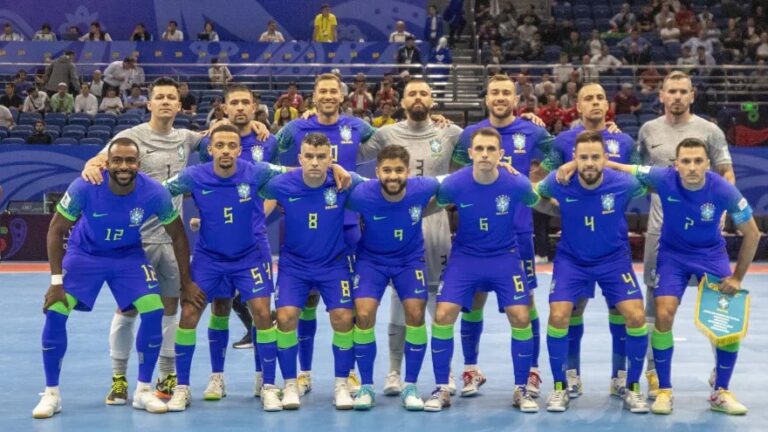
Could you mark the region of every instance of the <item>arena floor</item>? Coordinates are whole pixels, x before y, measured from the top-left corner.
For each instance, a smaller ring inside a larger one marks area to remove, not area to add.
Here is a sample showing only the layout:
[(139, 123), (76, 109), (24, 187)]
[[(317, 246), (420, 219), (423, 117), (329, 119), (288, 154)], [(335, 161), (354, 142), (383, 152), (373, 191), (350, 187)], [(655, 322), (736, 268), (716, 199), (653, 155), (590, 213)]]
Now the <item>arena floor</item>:
[[(399, 399), (378, 395), (376, 408), (369, 412), (338, 412), (332, 408), (332, 362), (329, 326), (326, 317), (320, 314), (315, 353), (314, 390), (302, 399), (302, 408), (296, 412), (263, 413), (259, 400), (252, 397), (253, 362), (251, 350), (229, 350), (227, 364), (228, 397), (219, 402), (203, 402), (202, 393), (209, 371), (206, 332), (201, 331), (192, 372), (193, 402), (187, 412), (154, 415), (125, 406), (116, 408), (102, 403), (110, 382), (111, 369), (108, 354), (108, 329), (115, 303), (107, 291), (102, 293), (92, 313), (74, 313), (69, 321), (69, 344), (61, 381), (63, 412), (48, 420), (35, 420), (30, 417), (44, 384), (40, 347), (42, 296), (49, 282), (45, 264), (25, 265), (0, 263), (0, 282), (5, 310), (0, 316), (0, 392), (5, 402), (0, 405), (0, 431), (122, 431), (151, 430), (198, 431), (223, 430), (321, 431), (330, 430), (413, 430), (424, 426), (444, 432), (454, 431), (547, 430), (567, 430), (572, 432), (612, 430), (649, 432), (654, 430), (697, 431), (757, 430), (768, 423), (768, 407), (759, 394), (768, 387), (768, 376), (764, 369), (768, 355), (768, 317), (763, 312), (768, 301), (768, 265), (755, 265), (744, 284), (753, 294), (750, 333), (743, 345), (731, 388), (750, 411), (746, 417), (731, 417), (709, 411), (707, 378), (714, 362), (708, 341), (693, 325), (694, 291), (690, 288), (681, 308), (675, 330), (676, 347), (672, 379), (676, 387), (675, 411), (671, 416), (634, 415), (622, 410), (620, 401), (609, 397), (610, 342), (604, 301), (598, 299), (587, 309), (582, 354), (583, 397), (574, 400), (566, 413), (521, 414), (511, 407), (511, 366), (509, 352), (509, 329), (506, 319), (492, 310), (495, 303), (489, 301), (479, 363), (489, 379), (480, 396), (470, 399), (454, 398), (452, 407), (440, 413), (410, 413), (399, 407)], [(379, 391), (387, 366), (386, 322), (390, 296), (385, 296), (377, 329), (379, 349), (376, 370)], [(421, 375), (420, 391), (425, 398), (434, 384), (430, 356), (427, 356)], [(552, 382), (544, 342), (540, 360), (543, 372), (545, 398)], [(551, 266), (541, 268), (539, 286), (549, 286)], [(539, 290), (538, 308), (542, 317), (549, 315), (543, 290)], [(242, 337), (241, 325), (235, 319), (231, 320), (231, 340)], [(136, 357), (129, 366), (130, 392), (135, 387)], [(456, 371), (462, 370), (460, 348), (457, 344), (453, 365)]]

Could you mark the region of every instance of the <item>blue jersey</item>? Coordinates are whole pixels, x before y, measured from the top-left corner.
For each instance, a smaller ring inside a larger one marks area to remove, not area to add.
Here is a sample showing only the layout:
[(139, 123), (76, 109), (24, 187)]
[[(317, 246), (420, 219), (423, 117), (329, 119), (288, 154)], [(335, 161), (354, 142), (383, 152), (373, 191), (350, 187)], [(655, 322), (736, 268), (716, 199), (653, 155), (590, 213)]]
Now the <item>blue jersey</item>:
[(556, 173), (551, 173), (537, 185), (537, 192), (543, 197), (555, 198), (559, 203), (562, 219), (562, 235), (557, 247), (558, 255), (562, 254), (574, 262), (586, 265), (592, 265), (628, 257), (629, 250), (625, 210), (632, 199), (645, 193), (646, 188), (633, 176), (607, 169), (603, 171), (603, 182), (594, 189), (585, 189), (576, 178), (566, 185), (559, 184), (556, 180)]
[(714, 255), (723, 252), (725, 244), (720, 228), (720, 221), (724, 212), (728, 211), (735, 224), (745, 223), (752, 218), (752, 208), (736, 187), (729, 183), (718, 174), (708, 171), (705, 176), (705, 184), (701, 189), (694, 191), (684, 188), (676, 170), (671, 168), (641, 166), (637, 170), (637, 177), (658, 193), (662, 205), (663, 217), (660, 241), (660, 249), (691, 256), (706, 254)]
[(521, 204), (529, 207), (537, 204), (539, 197), (533, 190), (527, 177), (520, 175), (512, 175), (503, 169), (499, 169), (499, 176), (495, 182), (487, 185), (479, 184), (473, 179), (473, 167), (466, 167), (449, 176), (442, 182), (437, 197), (438, 204), (444, 206), (455, 203), (459, 216), (459, 225), (452, 249), (452, 254), (459, 254), (484, 257), (502, 255), (516, 249), (517, 245), (515, 233), (517, 222), (511, 212), (516, 204)]
[(285, 237), (280, 253), (280, 266), (302, 270), (308, 268), (319, 268), (342, 264), (346, 265), (346, 259), (342, 260), (347, 248), (343, 235), (344, 207), (353, 187), (363, 179), (353, 173), (352, 188), (343, 191), (337, 191), (332, 173), (329, 169), (325, 181), (320, 187), (313, 188), (305, 184), (302, 170), (298, 169), (271, 179), (261, 190), (262, 197), (266, 199), (275, 199), (285, 209)]
[[(500, 128), (495, 128), (488, 119), (483, 120), (464, 129), (455, 148), (452, 159), (457, 164), (463, 166), (470, 165), (469, 152), (472, 134), (478, 129), (488, 127), (496, 129), (502, 137), (501, 148), (505, 151), (502, 161), (510, 164), (519, 172), (527, 177), (530, 171), (530, 167), (534, 152), (538, 150), (543, 156), (550, 153), (553, 138), (547, 130), (521, 118), (516, 118), (510, 125)], [(523, 233), (533, 232), (532, 210), (524, 205), (517, 205), (514, 210), (514, 216), (518, 224), (516, 232)]]
[(356, 187), (347, 201), (347, 208), (360, 213), (363, 223), (362, 237), (357, 247), (357, 257), (361, 260), (368, 260), (383, 266), (397, 266), (406, 265), (424, 257), (424, 240), (422, 232), (422, 213), (432, 197), (437, 193), (439, 184), (436, 178), (424, 177), (415, 177), (407, 179), (405, 196), (399, 202), (389, 202), (384, 198), (379, 180), (370, 180)]
[(68, 249), (79, 251), (94, 255), (119, 257), (142, 249), (140, 230), (144, 222), (154, 216), (164, 225), (172, 222), (178, 217), (178, 213), (174, 208), (171, 195), (157, 182), (142, 172), (137, 173), (134, 190), (126, 195), (115, 195), (109, 188), (110, 179), (107, 172), (102, 172), (106, 180), (100, 185), (92, 185), (79, 178), (72, 182), (57, 207), (57, 211), (68, 220), (76, 222), (68, 243)]
[[(605, 147), (609, 160), (624, 164), (636, 164), (640, 163), (641, 159), (637, 146), (632, 137), (624, 133), (611, 133), (606, 129), (602, 129), (600, 132), (603, 138)], [(586, 130), (582, 124), (571, 129), (558, 134), (554, 141), (551, 152), (547, 156), (543, 162), (543, 166), (549, 171), (553, 171), (563, 164), (573, 160), (573, 153), (576, 139), (579, 134)]]
[(282, 168), (262, 162), (254, 164), (239, 160), (234, 174), (227, 178), (219, 177), (214, 170), (213, 162), (187, 167), (176, 176), (164, 182), (165, 187), (175, 196), (190, 192), (200, 213), (201, 223), (200, 237), (195, 248), (219, 260), (233, 260), (248, 254), (258, 247), (259, 242), (266, 234), (264, 209), (254, 205), (253, 201), (258, 199), (258, 191), (273, 177), (283, 172)]
[(306, 119), (295, 119), (284, 126), (276, 135), (280, 155), (279, 159), (282, 165), (289, 166), (299, 166), (298, 156), (300, 152), (301, 143), (305, 135), (312, 133), (321, 133), (327, 136), (331, 144), (331, 152), (333, 161), (348, 171), (356, 171), (357, 157), (360, 143), (368, 140), (376, 130), (363, 120), (355, 117), (340, 115), (337, 122), (332, 125), (319, 124), (317, 116)]
[[(252, 163), (257, 162), (267, 162), (278, 163), (277, 140), (274, 135), (270, 135), (264, 142), (257, 138), (256, 134), (252, 132), (248, 135), (241, 137), (242, 152), (239, 158)], [(210, 144), (210, 136), (205, 136), (200, 143), (199, 151), (200, 161), (204, 163), (213, 160), (208, 152), (208, 148)]]

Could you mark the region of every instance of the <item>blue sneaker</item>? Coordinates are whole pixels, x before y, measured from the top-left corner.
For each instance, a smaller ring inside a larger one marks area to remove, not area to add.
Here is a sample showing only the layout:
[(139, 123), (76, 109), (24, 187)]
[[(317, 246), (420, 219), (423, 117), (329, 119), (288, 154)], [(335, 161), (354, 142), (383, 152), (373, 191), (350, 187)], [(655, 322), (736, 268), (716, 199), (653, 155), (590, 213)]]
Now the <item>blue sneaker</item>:
[(375, 404), (375, 395), (374, 390), (372, 385), (366, 385), (362, 385), (355, 396), (353, 408), (356, 410), (368, 410), (372, 408)]
[(424, 411), (424, 402), (420, 397), (417, 388), (415, 384), (407, 384), (402, 391), (401, 396), (402, 405), (406, 410), (411, 411)]

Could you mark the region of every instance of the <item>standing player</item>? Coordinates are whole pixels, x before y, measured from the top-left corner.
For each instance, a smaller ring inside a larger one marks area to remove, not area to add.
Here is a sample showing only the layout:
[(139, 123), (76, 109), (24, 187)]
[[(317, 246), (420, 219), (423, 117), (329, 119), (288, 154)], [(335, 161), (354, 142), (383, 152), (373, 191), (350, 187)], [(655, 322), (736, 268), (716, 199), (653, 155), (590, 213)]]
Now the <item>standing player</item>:
[(449, 176), (441, 185), (437, 198), (438, 205), (455, 204), (459, 215), (459, 225), (444, 277), (444, 283), (437, 296), (437, 307), (432, 329), (431, 350), (437, 388), (425, 405), (426, 411), (439, 411), (450, 405), (450, 392), (447, 387), (454, 342), (453, 325), (461, 310), (466, 312), (471, 308), (474, 295), (478, 290), (495, 291), (500, 312), (505, 312), (511, 325), (512, 337), (511, 351), (513, 360), (515, 388), (513, 405), (524, 412), (538, 412), (538, 405), (526, 389), (533, 351), (533, 338), (529, 315), (529, 296), (526, 274), (519, 256), (515, 233), (515, 221), (511, 213), (519, 201), (531, 207), (538, 202), (538, 197), (532, 189), (530, 182), (523, 176), (515, 176), (498, 168), (498, 163), (504, 155), (500, 135), (494, 128), (481, 128), (474, 133), (469, 153), (474, 165)]
[[(707, 155), (715, 172), (721, 175), (728, 183), (735, 184), (735, 176), (730, 155), (724, 134), (717, 125), (691, 113), (691, 106), (695, 98), (695, 94), (690, 77), (683, 72), (673, 71), (665, 77), (660, 93), (660, 100), (664, 105), (665, 115), (644, 124), (639, 130), (638, 141), (644, 164), (664, 167), (672, 165), (675, 158), (676, 144), (687, 138), (697, 138), (706, 144)], [(657, 283), (656, 277), (658, 273), (656, 270), (659, 239), (663, 218), (662, 204), (657, 194), (652, 194), (647, 233), (645, 239), (644, 266), (644, 281), (646, 285), (646, 319), (652, 326), (655, 315), (652, 292)], [(649, 396), (654, 398), (658, 387), (658, 380), (651, 350), (649, 354), (646, 376), (649, 383)], [(710, 376), (710, 384), (714, 384), (714, 376)]]
[(424, 404), (418, 393), (416, 383), (426, 352), (427, 332), (424, 319), (427, 298), (426, 267), (424, 256), (424, 239), (421, 225), (422, 217), (438, 188), (438, 180), (428, 177), (409, 177), (410, 154), (403, 146), (391, 145), (381, 150), (377, 157), (376, 174), (379, 180), (370, 180), (358, 186), (349, 197), (347, 207), (361, 214), (363, 225), (362, 237), (357, 250), (356, 272), (359, 277), (359, 283), (352, 291), (355, 307), (354, 343), (356, 360), (361, 374), (362, 386), (355, 397), (354, 409), (369, 409), (374, 405), (373, 374), (376, 351), (375, 330), (376, 312), (387, 285), (391, 280), (405, 311), (406, 329), (405, 352), (406, 367), (405, 386), (402, 395), (402, 404), (408, 410), (414, 411), (423, 410)]
[(630, 360), (624, 406), (633, 413), (648, 413), (648, 407), (639, 385), (648, 340), (643, 308), (642, 295), (633, 269), (628, 241), (625, 211), (631, 199), (645, 194), (645, 189), (635, 177), (603, 168), (609, 157), (601, 132), (587, 130), (576, 137), (573, 157), (579, 180), (561, 186), (555, 179), (556, 173), (552, 173), (536, 186), (541, 198), (555, 198), (559, 203), (563, 223), (562, 235), (554, 262), (554, 272), (549, 296), (550, 312), (547, 333), (547, 344), (554, 381), (554, 391), (549, 395), (547, 411), (565, 411), (570, 403), (566, 377), (569, 345), (568, 338), (571, 313), (575, 305), (590, 296), (590, 288), (599, 283), (608, 304), (621, 313), (627, 323), (625, 349)]
[[(278, 359), (285, 383), (282, 400), (284, 409), (296, 409), (300, 407), (300, 393), (297, 382), (296, 366), (298, 350), (297, 327), (301, 311), (311, 290), (318, 290), (329, 312), (331, 324), (334, 331), (333, 342), (335, 381), (334, 403), (337, 409), (352, 409), (353, 403), (347, 382), (348, 373), (354, 364), (351, 285), (350, 275), (352, 262), (344, 237), (344, 206), (349, 196), (349, 191), (338, 191), (334, 183), (330, 166), (332, 162), (331, 144), (324, 134), (312, 133), (303, 137), (299, 159), (302, 169), (273, 178), (260, 192), (265, 199), (275, 199), (285, 210), (285, 240), (280, 253), (280, 271), (277, 282), (275, 298), (278, 326), (277, 333)], [(361, 180), (353, 175), (353, 184)]]
[[(120, 310), (136, 309), (142, 318), (135, 344), (140, 357), (138, 382), (133, 398), (133, 407), (156, 413), (167, 412), (167, 406), (153, 394), (151, 382), (161, 343), (162, 302), (157, 292), (158, 283), (154, 269), (149, 263), (141, 246), (140, 228), (145, 220), (155, 216), (171, 239), (183, 288), (184, 301), (200, 305), (205, 299), (190, 277), (188, 243), (181, 220), (171, 201), (169, 193), (145, 174), (139, 174), (139, 147), (130, 139), (118, 138), (107, 147), (108, 180), (97, 186), (90, 185), (80, 178), (73, 182), (62, 199), (52, 220), (47, 239), (51, 270), (51, 285), (45, 296), (44, 311), (46, 318), (43, 334), (43, 359), (47, 387), (33, 413), (34, 418), (48, 418), (61, 411), (61, 399), (58, 386), (61, 367), (67, 344), (66, 322), (72, 309), (91, 311), (103, 283), (108, 283)], [(65, 255), (63, 236), (74, 226)]]
[[(539, 151), (544, 156), (550, 152), (552, 138), (546, 129), (529, 121), (517, 118), (513, 113), (518, 101), (514, 82), (506, 75), (499, 74), (490, 78), (485, 100), (489, 115), (488, 119), (467, 127), (461, 135), (452, 156), (453, 163), (458, 166), (470, 165), (469, 150), (473, 133), (480, 128), (491, 127), (497, 130), (501, 136), (501, 145), (505, 155), (502, 160), (510, 164), (519, 172), (527, 176), (531, 174), (535, 180), (540, 180), (544, 173), (537, 172), (531, 173), (531, 160), (535, 151)], [(478, 367), (479, 346), (483, 325), (483, 310), (488, 294), (480, 291), (474, 300), (471, 312), (461, 314), (461, 337), (465, 366), (461, 396), (473, 396), (478, 394), (479, 387), (487, 380)], [(529, 290), (538, 287), (535, 272), (535, 256), (533, 244), (533, 221), (531, 209), (521, 203), (512, 210), (518, 227), (516, 234), (520, 257), (524, 264)], [(539, 396), (541, 380), (538, 365), (540, 341), (540, 325), (531, 290), (530, 313), (534, 347), (531, 369), (528, 382), (528, 391), (534, 398)]]
[[(705, 272), (722, 279), (719, 288), (722, 293), (731, 295), (738, 291), (757, 250), (760, 234), (753, 217), (751, 207), (735, 186), (722, 177), (709, 171), (711, 163), (706, 153), (712, 149), (702, 139), (688, 138), (678, 144), (675, 155), (675, 167), (619, 166), (622, 170), (635, 173), (640, 180), (656, 191), (664, 214), (664, 222), (661, 228), (657, 265), (658, 283), (654, 290), (656, 318), (651, 341), (660, 388), (650, 410), (656, 414), (670, 414), (673, 408), (673, 398), (671, 380), (671, 366), (674, 343), (672, 324), (689, 279), (693, 276), (701, 278)], [(748, 409), (736, 399), (728, 387), (737, 358), (740, 342), (728, 345), (716, 347), (716, 377), (709, 401), (712, 410), (734, 415), (745, 415)], [(744, 235), (734, 272), (730, 270), (729, 260), (720, 226), (721, 218), (727, 210), (737, 228)]]

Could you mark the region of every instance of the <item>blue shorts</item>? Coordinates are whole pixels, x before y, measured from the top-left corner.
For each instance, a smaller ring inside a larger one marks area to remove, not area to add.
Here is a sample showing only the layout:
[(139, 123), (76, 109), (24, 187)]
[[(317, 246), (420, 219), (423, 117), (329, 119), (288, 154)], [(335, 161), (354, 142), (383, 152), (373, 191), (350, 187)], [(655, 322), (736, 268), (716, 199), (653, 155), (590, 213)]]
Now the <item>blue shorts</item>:
[(63, 268), (64, 272), (63, 281), (64, 290), (78, 300), (75, 309), (83, 311), (91, 311), (103, 284), (107, 283), (120, 309), (126, 311), (134, 308), (133, 302), (146, 295), (153, 294), (160, 294), (159, 285), (155, 271), (147, 259), (142, 248), (128, 253), (123, 252), (119, 257), (96, 256), (72, 249), (68, 249), (63, 260)]
[(529, 289), (533, 289), (537, 288), (537, 281), (535, 267), (535, 256), (533, 234), (532, 232), (527, 232), (525, 233), (518, 233), (516, 237), (517, 237), (518, 250), (520, 258), (523, 263)]
[(654, 290), (654, 297), (667, 296), (674, 296), (681, 300), (692, 275), (700, 280), (706, 272), (721, 278), (732, 275), (728, 257), (725, 251), (715, 257), (711, 257), (683, 255), (660, 249), (657, 258), (657, 284)]
[(192, 278), (206, 295), (209, 302), (215, 299), (229, 299), (234, 297), (236, 291), (240, 293), (241, 302), (247, 302), (254, 298), (269, 298), (274, 290), (271, 274), (271, 259), (265, 260), (259, 248), (238, 260), (228, 261), (217, 259), (199, 250), (196, 250), (191, 265)]
[(356, 262), (356, 273), (359, 278), (357, 285), (353, 287), (353, 298), (373, 298), (380, 302), (387, 286), (391, 280), (400, 300), (411, 299), (417, 299), (426, 300), (428, 296), (426, 284), (426, 261), (422, 258), (406, 266), (382, 266), (367, 260), (361, 260)]
[(477, 291), (496, 292), (498, 307), (500, 312), (504, 312), (506, 307), (520, 305), (529, 305), (529, 290), (523, 265), (516, 251), (512, 253), (490, 257), (480, 257), (452, 254), (447, 263), (443, 284), (438, 288), (437, 302), (448, 302), (460, 305), (465, 313), (471, 311), (474, 295)]
[(564, 256), (556, 256), (554, 263), (553, 276), (549, 296), (549, 303), (566, 301), (575, 304), (583, 298), (594, 296), (594, 287), (597, 282), (600, 286), (609, 308), (613, 308), (619, 303), (627, 300), (642, 299), (642, 293), (632, 266), (631, 258), (629, 256), (625, 258), (594, 265), (584, 265)]
[(317, 269), (300, 269), (281, 267), (279, 272), (275, 289), (275, 304), (276, 308), (292, 306), (299, 308), (303, 308), (311, 291), (319, 291), (327, 310), (342, 308), (343, 309), (353, 309), (351, 276), (348, 266)]

